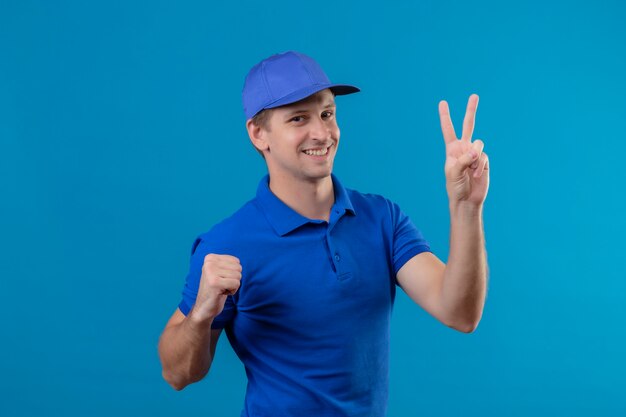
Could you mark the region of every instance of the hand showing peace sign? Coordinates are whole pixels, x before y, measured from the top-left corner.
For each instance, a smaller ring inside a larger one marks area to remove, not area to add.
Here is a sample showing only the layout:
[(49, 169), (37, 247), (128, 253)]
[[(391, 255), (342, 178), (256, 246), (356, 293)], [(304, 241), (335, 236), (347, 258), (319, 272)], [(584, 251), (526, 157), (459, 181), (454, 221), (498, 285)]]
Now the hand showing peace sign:
[(447, 102), (442, 100), (439, 104), (440, 121), (446, 148), (445, 174), (446, 178), (446, 187), (451, 204), (458, 203), (469, 203), (476, 206), (482, 205), (487, 194), (489, 183), (489, 168), (488, 157), (483, 151), (484, 143), (477, 139), (472, 142), (472, 136), (474, 128), (475, 117), (479, 96), (473, 93), (469, 99), (463, 125), (462, 137), (457, 139), (451, 119)]

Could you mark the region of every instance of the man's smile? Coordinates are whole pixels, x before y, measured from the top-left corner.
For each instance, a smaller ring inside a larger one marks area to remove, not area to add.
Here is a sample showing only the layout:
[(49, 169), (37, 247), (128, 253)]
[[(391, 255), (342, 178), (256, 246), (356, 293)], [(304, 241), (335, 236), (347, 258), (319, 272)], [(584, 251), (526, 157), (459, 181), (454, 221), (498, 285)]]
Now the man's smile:
[(310, 156), (326, 156), (328, 153), (332, 144), (331, 145), (321, 148), (312, 148), (303, 150), (302, 152)]

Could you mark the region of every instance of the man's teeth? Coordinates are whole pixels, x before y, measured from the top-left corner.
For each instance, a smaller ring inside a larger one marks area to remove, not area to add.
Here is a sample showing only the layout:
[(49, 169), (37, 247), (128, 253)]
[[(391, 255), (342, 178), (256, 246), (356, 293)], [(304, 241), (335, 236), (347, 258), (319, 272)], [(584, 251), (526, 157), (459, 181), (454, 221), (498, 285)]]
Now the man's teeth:
[(317, 150), (305, 150), (304, 153), (308, 155), (315, 156), (322, 156), (327, 154), (329, 149), (330, 148), (323, 148), (325, 149)]

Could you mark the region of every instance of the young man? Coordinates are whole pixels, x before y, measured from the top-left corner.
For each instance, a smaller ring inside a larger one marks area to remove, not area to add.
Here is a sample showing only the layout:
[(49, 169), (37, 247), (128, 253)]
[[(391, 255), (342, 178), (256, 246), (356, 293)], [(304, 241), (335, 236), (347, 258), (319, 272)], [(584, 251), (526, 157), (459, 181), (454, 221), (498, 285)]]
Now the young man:
[(191, 264), (180, 305), (168, 322), (158, 345), (165, 379), (177, 390), (202, 379), (209, 371), (220, 334), (224, 328), (231, 345), (244, 364), (249, 381), (242, 416), (385, 416), (388, 393), (388, 357), (390, 316), (397, 284), (418, 304), (443, 323), (462, 332), (473, 332), (481, 318), (486, 292), (487, 270), (481, 211), (488, 187), (488, 161), (481, 140), (471, 141), (478, 96), (470, 96), (460, 141), (456, 138), (445, 100), (438, 105), (446, 149), (445, 172), (450, 205), (451, 231), (449, 259), (447, 266), (434, 255), (419, 231), (397, 205), (382, 197), (346, 189), (332, 173), (333, 162), (341, 137), (335, 117), (335, 96), (360, 91), (355, 86), (332, 84), (317, 63), (305, 55), (292, 51), (269, 57), (250, 69), (242, 94), (249, 138), (265, 159), (269, 174), (260, 181), (256, 197), (227, 219), (197, 238), (192, 248)]

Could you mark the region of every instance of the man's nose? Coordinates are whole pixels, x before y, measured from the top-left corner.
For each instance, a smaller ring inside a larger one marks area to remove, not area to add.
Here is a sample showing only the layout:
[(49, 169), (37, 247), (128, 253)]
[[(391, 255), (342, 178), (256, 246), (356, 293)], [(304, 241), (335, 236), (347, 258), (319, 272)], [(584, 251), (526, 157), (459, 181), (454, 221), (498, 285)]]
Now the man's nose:
[(325, 120), (320, 116), (313, 118), (311, 126), (311, 134), (312, 138), (322, 140), (330, 139), (331, 135), (332, 127), (330, 122)]

